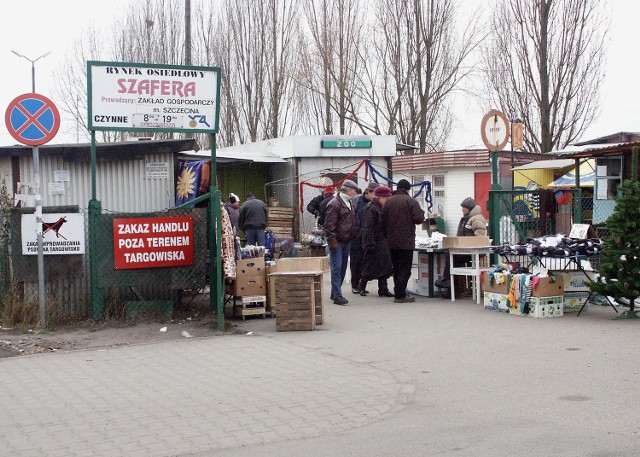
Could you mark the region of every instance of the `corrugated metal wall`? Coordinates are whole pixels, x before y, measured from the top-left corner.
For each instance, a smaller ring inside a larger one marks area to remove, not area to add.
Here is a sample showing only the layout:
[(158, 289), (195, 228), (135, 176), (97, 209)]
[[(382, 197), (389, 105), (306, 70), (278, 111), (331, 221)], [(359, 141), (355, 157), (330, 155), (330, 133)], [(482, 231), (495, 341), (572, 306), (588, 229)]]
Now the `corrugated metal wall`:
[[(127, 213), (140, 213), (161, 211), (175, 206), (174, 163), (173, 153), (165, 153), (147, 154), (144, 158), (116, 161), (98, 161), (97, 166), (96, 189), (97, 199), (101, 201), (103, 210)], [(62, 155), (40, 155), (41, 192), (44, 207), (77, 205), (84, 214), (91, 196), (91, 167), (89, 158), (84, 162), (64, 162)], [(89, 295), (90, 277), (88, 269), (89, 243), (86, 242), (87, 252), (83, 257), (83, 277), (66, 278), (53, 275), (45, 269), (45, 277), (47, 296), (55, 297), (61, 314), (68, 317), (87, 317), (91, 315)], [(48, 184), (54, 182), (54, 171), (65, 170), (69, 172), (69, 181), (64, 183), (64, 193), (60, 195), (51, 195)], [(167, 162), (168, 174), (166, 178), (146, 179), (146, 164), (150, 162)], [(19, 158), (21, 182), (33, 182), (33, 160), (31, 155)], [(25, 296), (37, 296), (38, 286), (37, 280), (23, 280)], [(149, 285), (153, 290), (145, 290), (149, 295), (162, 294), (167, 286)]]
[[(136, 212), (147, 212), (163, 210), (175, 206), (174, 163), (173, 153), (147, 154), (144, 158), (118, 161), (98, 161), (97, 166), (96, 189), (97, 199), (101, 201), (103, 209), (111, 211)], [(43, 197), (43, 206), (77, 205), (82, 209), (87, 208), (91, 193), (91, 168), (89, 158), (84, 162), (65, 162), (61, 155), (40, 156), (41, 193)], [(48, 184), (54, 182), (54, 174), (56, 170), (69, 170), (70, 181), (64, 183), (64, 193), (60, 195), (52, 195)], [(146, 179), (146, 165), (150, 162), (166, 162), (168, 169), (168, 177)], [(20, 178), (22, 182), (33, 182), (33, 161), (31, 156), (20, 157)]]

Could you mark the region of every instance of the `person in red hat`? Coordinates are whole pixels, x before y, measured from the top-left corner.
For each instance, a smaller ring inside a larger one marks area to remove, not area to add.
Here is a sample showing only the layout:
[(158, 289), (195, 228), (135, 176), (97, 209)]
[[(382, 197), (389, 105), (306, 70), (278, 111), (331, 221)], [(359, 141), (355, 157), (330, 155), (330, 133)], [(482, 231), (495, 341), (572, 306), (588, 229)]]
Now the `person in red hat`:
[(388, 290), (388, 278), (392, 275), (393, 269), (388, 243), (384, 233), (382, 218), (382, 210), (387, 200), (392, 196), (391, 189), (386, 186), (377, 186), (373, 191), (373, 196), (363, 211), (362, 233), (363, 259), (360, 279), (358, 287), (360, 294), (364, 296), (368, 281), (378, 279), (378, 295), (382, 297), (391, 297), (395, 295)]

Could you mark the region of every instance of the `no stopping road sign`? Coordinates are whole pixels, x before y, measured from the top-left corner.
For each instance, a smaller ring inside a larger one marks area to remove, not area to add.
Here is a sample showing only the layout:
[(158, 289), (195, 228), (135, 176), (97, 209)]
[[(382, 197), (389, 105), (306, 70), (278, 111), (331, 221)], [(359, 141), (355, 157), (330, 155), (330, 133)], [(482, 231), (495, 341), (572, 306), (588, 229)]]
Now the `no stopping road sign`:
[(31, 146), (38, 146), (46, 143), (55, 137), (60, 126), (60, 116), (57, 108), (51, 100), (42, 95), (34, 93), (29, 93), (18, 96), (9, 104), (5, 113), (5, 120), (6, 126), (10, 134), (20, 143)]

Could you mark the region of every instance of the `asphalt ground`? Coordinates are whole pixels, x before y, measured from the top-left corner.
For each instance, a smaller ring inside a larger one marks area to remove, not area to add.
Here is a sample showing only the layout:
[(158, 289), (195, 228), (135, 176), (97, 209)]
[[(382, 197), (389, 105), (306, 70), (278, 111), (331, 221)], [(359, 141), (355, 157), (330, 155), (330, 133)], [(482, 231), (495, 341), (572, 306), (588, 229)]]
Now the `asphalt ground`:
[(42, 354), (0, 359), (0, 455), (13, 456), (444, 456), (581, 456), (616, 457), (640, 455), (640, 364), (637, 353), (640, 321), (611, 319), (616, 315), (610, 307), (591, 306), (583, 315), (538, 319), (485, 310), (471, 299), (446, 300), (418, 297), (415, 303), (394, 304), (392, 298), (353, 295), (345, 283), (344, 290), (350, 306), (334, 306), (325, 295), (325, 323), (310, 332), (276, 332), (275, 318), (239, 320), (243, 333), (107, 349)]

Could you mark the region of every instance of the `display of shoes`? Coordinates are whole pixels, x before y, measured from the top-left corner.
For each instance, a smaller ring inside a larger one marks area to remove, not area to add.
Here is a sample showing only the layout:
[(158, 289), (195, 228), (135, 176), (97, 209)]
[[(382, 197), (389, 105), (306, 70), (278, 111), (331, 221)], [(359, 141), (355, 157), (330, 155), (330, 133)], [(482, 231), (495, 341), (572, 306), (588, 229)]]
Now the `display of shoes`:
[(338, 297), (333, 300), (334, 304), (338, 305), (345, 306), (348, 304), (348, 300), (346, 298), (342, 297)]
[(394, 303), (410, 303), (415, 302), (415, 297), (407, 295), (406, 297), (402, 298), (398, 298), (394, 299)]
[(395, 295), (389, 291), (388, 290), (386, 291), (379, 291), (378, 294), (381, 297), (394, 297)]

